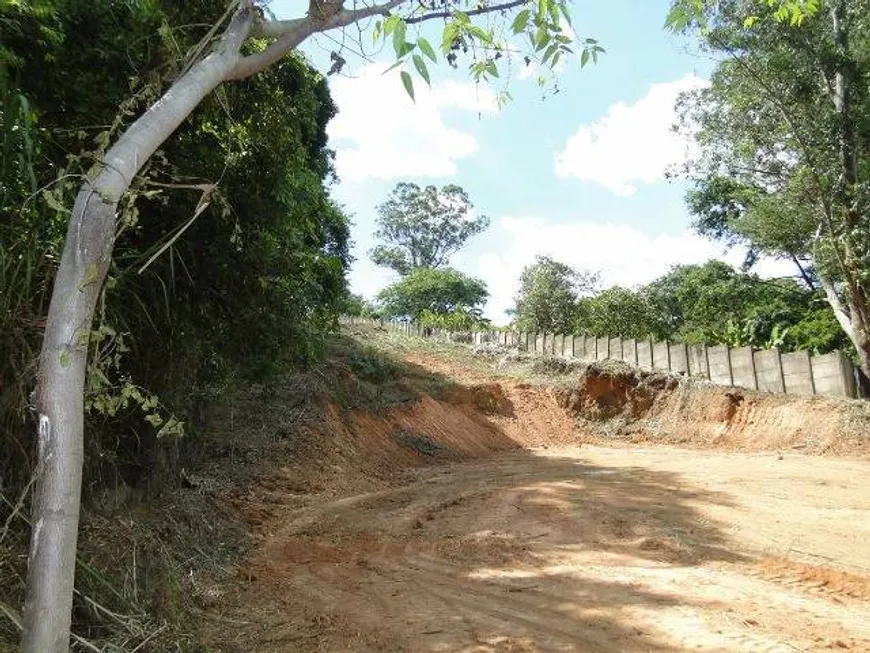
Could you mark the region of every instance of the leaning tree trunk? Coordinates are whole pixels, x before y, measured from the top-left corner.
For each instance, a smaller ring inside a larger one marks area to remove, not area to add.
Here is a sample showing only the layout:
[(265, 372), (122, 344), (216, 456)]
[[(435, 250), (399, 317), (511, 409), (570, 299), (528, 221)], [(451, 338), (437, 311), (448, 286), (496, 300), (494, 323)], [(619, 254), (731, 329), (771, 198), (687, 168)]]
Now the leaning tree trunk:
[(50, 303), (39, 364), (35, 402), (38, 424), (38, 453), (22, 644), (23, 653), (60, 653), (68, 650), (82, 474), (84, 413), (83, 396), (90, 333), (96, 303), (107, 274), (116, 232), (117, 203), (145, 162), (193, 110), (230, 72), (238, 61), (240, 48), (248, 34), (252, 22), (251, 10), (244, 9), (235, 16), (217, 48), (173, 84), (163, 97), (135, 122), (106, 154), (103, 170), (81, 187), (74, 205)]
[[(143, 165), (209, 93), (224, 81), (242, 79), (270, 67), (313, 33), (344, 27), (371, 16), (385, 14), (406, 0), (391, 0), (345, 11), (340, 0), (329, 0), (334, 10), (325, 15), (284, 21), (263, 21), (253, 0), (239, 0), (236, 11), (214, 51), (187, 70), (108, 150), (101, 171), (81, 187), (74, 205), (49, 308), (40, 359), (35, 397), (38, 425), (38, 452), (22, 641), (22, 653), (61, 653), (68, 650), (82, 475), (84, 411), (83, 396), (89, 341), (95, 306), (107, 274), (116, 235), (116, 211), (119, 200)], [(240, 49), (255, 27), (256, 35), (273, 41), (265, 49), (242, 57)]]

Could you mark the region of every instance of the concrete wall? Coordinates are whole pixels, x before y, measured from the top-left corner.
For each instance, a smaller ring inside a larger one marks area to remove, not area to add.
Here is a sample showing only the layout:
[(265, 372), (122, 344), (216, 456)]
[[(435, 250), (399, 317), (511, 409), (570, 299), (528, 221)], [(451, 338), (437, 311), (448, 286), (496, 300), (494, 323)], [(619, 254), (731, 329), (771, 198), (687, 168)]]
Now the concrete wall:
[(811, 362), (813, 381), (816, 393), (835, 396), (848, 397), (855, 397), (855, 390), (854, 371), (851, 363), (842, 352), (837, 351), (824, 355), (812, 357)]
[(697, 344), (688, 346), (688, 372), (690, 376), (709, 379), (709, 373), (707, 361), (707, 349), (705, 345)]
[[(843, 397), (857, 397), (855, 369), (850, 359), (842, 351), (813, 357), (806, 351), (782, 354), (776, 350), (755, 350), (751, 347), (733, 348), (723, 345), (709, 347), (679, 343), (640, 341), (582, 335), (491, 331), (473, 333), (474, 343), (496, 342), (543, 354), (571, 357), (588, 362), (607, 359), (621, 360), (646, 369), (660, 369), (707, 379), (718, 385), (743, 387), (767, 392), (806, 395), (816, 394)], [(416, 323), (379, 321), (344, 317), (342, 323), (368, 323), (379, 324), (390, 330), (412, 336), (444, 337), (441, 329), (423, 329)]]
[(669, 344), (670, 366), (670, 371), (677, 373), (681, 373), (688, 375), (689, 371), (688, 362), (688, 353), (686, 343), (675, 343), (670, 345)]
[(732, 383), (736, 386), (752, 389), (756, 389), (756, 383), (753, 350), (752, 347), (731, 348), (731, 357)]
[(775, 349), (754, 351), (754, 357), (755, 371), (757, 383), (757, 389), (761, 391), (780, 393), (785, 392), (783, 374), (780, 357), (780, 352)]
[(636, 340), (632, 339), (622, 341), (622, 360), (633, 365), (637, 365), (638, 361), (637, 357)]
[(669, 356), (669, 343), (665, 341), (654, 343), (652, 347), (653, 361), (653, 368), (666, 371), (670, 369)]
[(815, 394), (815, 389), (813, 381), (811, 358), (809, 352), (805, 351), (787, 353), (781, 354), (781, 362), (784, 380), (785, 392), (789, 394), (804, 395), (810, 395)]
[(596, 356), (595, 360), (604, 360), (610, 358), (609, 345), (609, 339), (600, 337), (596, 339)]
[(644, 369), (653, 369), (653, 348), (652, 344), (649, 340), (637, 341), (637, 357), (639, 366)]
[(619, 338), (608, 338), (609, 354), (609, 358), (616, 360), (623, 360), (622, 347), (622, 340)]

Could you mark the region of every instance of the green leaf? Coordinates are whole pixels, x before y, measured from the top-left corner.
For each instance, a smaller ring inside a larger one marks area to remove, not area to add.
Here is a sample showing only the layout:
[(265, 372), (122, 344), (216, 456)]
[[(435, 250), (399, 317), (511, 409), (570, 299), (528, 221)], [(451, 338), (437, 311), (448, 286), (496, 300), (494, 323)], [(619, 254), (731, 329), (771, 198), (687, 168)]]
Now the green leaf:
[(408, 42), (405, 42), (401, 47), (397, 55), (400, 58), (404, 57), (411, 52), (416, 48), (416, 44)]
[(402, 82), (406, 91), (413, 101), (415, 98), (412, 79), (409, 73), (405, 71), (401, 71), (401, 76)]
[(568, 7), (567, 2), (560, 2), (559, 7), (561, 11), (568, 26), (572, 26), (572, 19)]
[(559, 44), (551, 44), (547, 49), (544, 54), (542, 58), (542, 62), (545, 63), (556, 53), (559, 48)]
[(429, 42), (424, 37), (420, 37), (417, 42), (418, 46), (425, 56), (427, 56), (433, 63), (437, 61), (437, 57), (434, 50)]
[(493, 77), (498, 78), (499, 76), (498, 70), (496, 65), (492, 60), (486, 64), (485, 69), (487, 73)]
[(406, 25), (403, 20), (399, 19), (396, 24), (393, 30), (393, 43), (397, 58), (403, 56), (402, 52), (406, 41), (405, 37), (406, 35)]
[(512, 31), (517, 34), (525, 30), (530, 18), (530, 12), (527, 8), (518, 13), (514, 20), (512, 24)]
[(459, 26), (455, 23), (449, 23), (444, 27), (441, 46), (443, 54), (446, 54), (450, 52), (453, 41), (459, 36)]
[(744, 28), (749, 29), (758, 21), (758, 16), (748, 16), (744, 21)]
[(383, 31), (385, 36), (389, 36), (393, 31), (398, 23), (404, 24), (401, 18), (398, 15), (394, 14), (389, 16), (385, 22)]
[(400, 59), (395, 62), (387, 69), (382, 74), (386, 74), (390, 72), (404, 63), (404, 59)]
[(559, 14), (558, 5), (554, 0), (548, 0), (548, 9), (550, 18), (555, 25), (558, 25), (560, 18)]
[(590, 57), (590, 53), (588, 49), (584, 49), (581, 55), (581, 67), (585, 67), (588, 63)]
[(431, 85), (429, 74), (425, 63), (423, 59), (420, 55), (415, 54), (412, 58), (414, 64), (417, 71), (424, 80), (426, 81), (427, 85)]
[(537, 31), (535, 35), (535, 50), (539, 51), (546, 47), (549, 42), (551, 37), (549, 32), (546, 28), (542, 26)]

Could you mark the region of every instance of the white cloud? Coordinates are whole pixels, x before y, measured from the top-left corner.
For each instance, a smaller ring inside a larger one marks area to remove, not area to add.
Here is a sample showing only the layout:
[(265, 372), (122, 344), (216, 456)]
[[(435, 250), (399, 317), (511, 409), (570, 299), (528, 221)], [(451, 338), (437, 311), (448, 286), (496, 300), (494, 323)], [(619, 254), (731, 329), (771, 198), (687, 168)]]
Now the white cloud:
[[(649, 282), (665, 273), (674, 264), (702, 263), (713, 258), (723, 260), (733, 265), (742, 264), (744, 251), (735, 249), (726, 253), (722, 247), (689, 231), (677, 235), (647, 234), (629, 226), (585, 221), (549, 225), (538, 217), (502, 217), (492, 228), (501, 232), (498, 237), (509, 243), (508, 247), (480, 256), (476, 273), (488, 284), (491, 296), (486, 308), (486, 315), (498, 323), (505, 323), (504, 311), (512, 306), (522, 268), (533, 262), (536, 255), (545, 254), (579, 269), (600, 271), (603, 287), (616, 284), (630, 287)], [(755, 271), (763, 276), (781, 276), (794, 274), (793, 266), (782, 261), (764, 260)]]
[(611, 105), (606, 115), (591, 124), (581, 125), (568, 140), (564, 148), (556, 157), (555, 169), (558, 175), (596, 183), (618, 195), (632, 195), (638, 182), (652, 183), (662, 178), (666, 167), (686, 161), (690, 146), (686, 139), (670, 130), (676, 118), (674, 107), (679, 92), (704, 87), (708, 82), (692, 74), (674, 81), (652, 85), (646, 95), (631, 105), (621, 102)]
[(416, 103), (407, 96), (396, 70), (383, 74), (388, 65), (368, 64), (353, 77), (336, 77), (330, 84), (332, 95), (339, 109), (338, 115), (329, 123), (328, 133), (336, 150), (336, 168), (343, 181), (358, 182), (371, 178), (388, 179), (399, 177), (447, 177), (456, 173), (456, 162), (474, 153), (479, 148), (475, 135), (447, 126), (441, 110), (453, 109), (494, 113), (497, 108), (495, 95), (486, 87), (452, 81), (436, 83), (431, 90), (417, 77), (414, 84)]

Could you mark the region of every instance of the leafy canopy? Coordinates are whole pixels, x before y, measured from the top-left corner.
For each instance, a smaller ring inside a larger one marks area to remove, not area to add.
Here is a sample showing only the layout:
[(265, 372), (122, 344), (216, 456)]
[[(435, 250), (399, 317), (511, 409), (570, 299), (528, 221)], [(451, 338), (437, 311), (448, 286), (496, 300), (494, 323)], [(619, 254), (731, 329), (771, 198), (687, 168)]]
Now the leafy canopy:
[(577, 300), (581, 293), (588, 293), (595, 289), (598, 282), (598, 273), (580, 272), (568, 265), (557, 261), (547, 256), (538, 255), (534, 263), (524, 268), (520, 278), (520, 287), (515, 299), (515, 327), (521, 331), (559, 333), (569, 333), (573, 331), (577, 307)]
[(489, 224), (489, 218), (483, 215), (473, 216), (471, 203), (466, 192), (458, 185), (447, 185), (439, 189), (432, 185), (422, 188), (415, 184), (404, 182), (397, 184), (388, 200), (378, 207), (378, 229), (375, 235), (385, 243), (376, 247), (370, 253), (372, 260), (378, 265), (391, 268), (400, 274), (406, 275), (416, 268), (437, 268), (447, 264), (451, 256), (463, 246), (467, 240), (485, 230)]
[(397, 282), (381, 291), (378, 297), (382, 306), (384, 316), (417, 319), (425, 314), (446, 315), (458, 312), (473, 313), (479, 314), (480, 308), (485, 302), (488, 296), (487, 288), (483, 281), (450, 268), (436, 269), (422, 267), (414, 269)]

